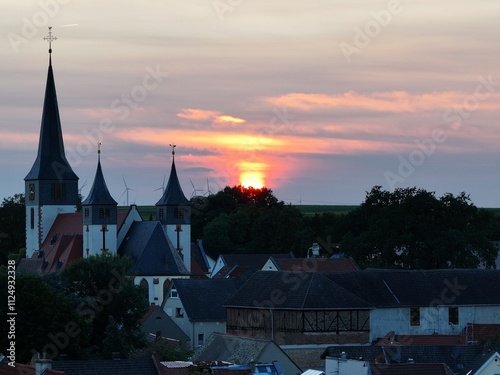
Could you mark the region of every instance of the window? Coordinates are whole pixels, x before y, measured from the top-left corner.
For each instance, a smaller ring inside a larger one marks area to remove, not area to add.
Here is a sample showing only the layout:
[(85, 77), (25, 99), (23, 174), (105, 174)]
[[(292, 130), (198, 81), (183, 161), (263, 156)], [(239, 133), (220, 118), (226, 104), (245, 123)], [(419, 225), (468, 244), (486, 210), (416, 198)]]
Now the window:
[(99, 208), (98, 212), (99, 218), (104, 218), (104, 210), (103, 208)]
[(176, 219), (183, 219), (184, 217), (184, 211), (183, 209), (175, 208), (174, 207), (173, 216)]
[(163, 208), (159, 208), (158, 213), (158, 219), (163, 219), (164, 217), (164, 210)]
[(449, 314), (449, 324), (451, 324), (455, 325), (459, 324), (459, 311), (458, 307), (449, 307), (448, 316)]
[(107, 208), (105, 210), (105, 217), (108, 218), (110, 217), (110, 210), (111, 209)]
[(183, 308), (176, 308), (176, 317), (180, 318), (184, 317), (184, 312)]
[(31, 201), (35, 200), (35, 185), (33, 184), (29, 184), (29, 200)]
[(54, 200), (65, 200), (66, 198), (66, 184), (64, 183), (52, 183), (51, 186), (51, 199)]
[(170, 292), (170, 293), (169, 297), (172, 298), (179, 298), (178, 295), (178, 293), (176, 289), (172, 289)]
[(420, 324), (420, 308), (416, 307), (417, 308), (410, 308), (410, 326), (419, 326)]
[(34, 229), (35, 223), (34, 224), (35, 220), (35, 214), (33, 206), (30, 210), (30, 228), (33, 229)]
[(200, 346), (204, 345), (204, 333), (199, 333), (197, 336), (197, 342), (198, 346)]
[(84, 216), (85, 218), (89, 218), (90, 216), (90, 212), (89, 208), (85, 208), (84, 211)]
[(149, 285), (146, 279), (142, 279), (140, 283), (140, 286), (144, 287), (145, 291), (144, 290), (145, 294), (144, 295), (145, 299), (149, 301)]

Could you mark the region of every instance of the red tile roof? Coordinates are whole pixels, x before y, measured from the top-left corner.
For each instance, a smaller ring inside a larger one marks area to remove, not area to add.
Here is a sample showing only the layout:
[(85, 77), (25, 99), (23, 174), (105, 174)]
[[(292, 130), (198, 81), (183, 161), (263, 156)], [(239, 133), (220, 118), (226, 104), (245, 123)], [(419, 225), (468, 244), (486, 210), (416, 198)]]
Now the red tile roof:
[[(58, 214), (50, 230), (41, 246), (41, 250), (33, 254), (32, 259), (37, 259), (42, 260), (36, 271), (45, 273), (56, 272), (64, 268), (69, 264), (83, 257), (83, 229), (82, 214), (78, 212), (72, 213)], [(129, 212), (118, 212), (118, 227), (122, 224)]]

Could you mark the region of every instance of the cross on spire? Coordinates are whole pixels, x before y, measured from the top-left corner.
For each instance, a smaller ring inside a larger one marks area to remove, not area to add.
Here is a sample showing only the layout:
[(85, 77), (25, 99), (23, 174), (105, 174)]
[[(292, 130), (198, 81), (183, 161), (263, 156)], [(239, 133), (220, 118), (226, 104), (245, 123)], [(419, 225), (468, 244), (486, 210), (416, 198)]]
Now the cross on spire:
[(174, 144), (170, 144), (170, 145), (172, 148), (172, 155), (175, 156), (175, 149), (176, 145)]
[(53, 53), (52, 52), (51, 43), (56, 40), (57, 40), (57, 37), (53, 36), (51, 31), (52, 27), (50, 26), (47, 28), (49, 29), (48, 36), (44, 37), (43, 39), (47, 41), (48, 41), (49, 45), (49, 54)]
[(101, 142), (98, 142), (97, 146), (98, 148), (98, 159), (100, 162), (101, 147)]

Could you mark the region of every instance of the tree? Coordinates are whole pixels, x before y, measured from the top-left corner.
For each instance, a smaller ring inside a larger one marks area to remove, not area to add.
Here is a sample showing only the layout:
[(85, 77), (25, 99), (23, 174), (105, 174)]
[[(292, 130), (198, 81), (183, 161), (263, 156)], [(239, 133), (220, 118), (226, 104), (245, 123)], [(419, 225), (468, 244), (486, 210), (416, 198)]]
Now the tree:
[[(15, 281), (15, 310), (17, 314), (15, 318), (15, 337), (16, 361), (22, 363), (29, 361), (34, 353), (45, 353), (48, 358), (54, 358), (63, 352), (73, 358), (80, 357), (83, 351), (83, 347), (87, 345), (90, 331), (90, 327), (78, 313), (70, 300), (66, 297), (55, 292), (46, 281), (44, 277), (33, 274), (17, 274)], [(8, 347), (7, 325), (2, 323), (2, 347)], [(1, 285), (7, 285), (7, 273), (4, 267), (0, 272)], [(0, 291), (2, 302), (7, 300), (7, 287)], [(2, 316), (7, 317), (6, 304), (5, 301), (0, 308)], [(3, 348), (0, 352), (7, 353)]]
[(466, 268), (475, 268), (482, 264), (486, 267), (494, 267), (497, 251), (490, 240), (497, 219), (492, 214), (473, 205), (468, 195), (462, 193), (457, 196), (446, 194), (440, 198), (436, 198), (434, 193), (415, 188), (400, 188), (392, 192), (385, 191), (379, 186), (375, 186), (368, 194), (359, 208), (350, 212), (346, 217), (348, 232), (344, 237), (341, 244), (342, 251), (351, 256), (362, 266), (370, 266), (390, 268), (411, 268), (424, 269), (453, 267)]
[(128, 258), (107, 254), (103, 254), (81, 259), (69, 265), (61, 271), (61, 283), (65, 294), (74, 300), (78, 310), (91, 325), (92, 329), (90, 344), (96, 348), (98, 353), (103, 353), (103, 343), (106, 336), (106, 328), (110, 325), (109, 316), (113, 316), (114, 324), (119, 326), (127, 343), (132, 347), (137, 347), (143, 345), (139, 322), (146, 312), (149, 304), (144, 298), (144, 292), (143, 287), (134, 284), (132, 279), (125, 276), (130, 268), (131, 262)]
[(18, 259), (19, 257), (20, 250), (25, 248), (25, 225), (25, 201), (24, 194), (15, 194), (13, 197), (5, 198), (0, 206), (0, 264), (5, 264), (10, 254), (14, 254)]
[(273, 195), (271, 190), (266, 188), (258, 189), (235, 186), (228, 187), (214, 195), (194, 203), (192, 223), (192, 233), (195, 238), (203, 238), (204, 247), (208, 254), (214, 257), (221, 253), (274, 253), (305, 252), (309, 244), (310, 231), (306, 228), (302, 214), (294, 206), (286, 205)]

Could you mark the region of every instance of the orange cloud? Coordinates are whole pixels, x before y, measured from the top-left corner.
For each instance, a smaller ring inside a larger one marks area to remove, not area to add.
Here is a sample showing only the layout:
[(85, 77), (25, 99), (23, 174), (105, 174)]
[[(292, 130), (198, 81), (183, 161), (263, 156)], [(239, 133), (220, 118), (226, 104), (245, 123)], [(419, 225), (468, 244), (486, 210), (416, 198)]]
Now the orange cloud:
[(231, 116), (225, 115), (221, 115), (223, 116), (218, 116), (216, 117), (214, 122), (219, 123), (220, 123), (241, 124), (246, 122), (246, 120), (239, 118), (238, 118)]
[(190, 120), (211, 120), (215, 123), (220, 124), (241, 124), (246, 122), (246, 120), (228, 115), (224, 115), (217, 111), (187, 108), (182, 110), (182, 112), (177, 113), (176, 116), (182, 118)]
[(276, 97), (270, 97), (263, 99), (268, 103), (276, 106), (307, 111), (315, 109), (326, 108), (357, 109), (380, 112), (412, 112), (434, 110), (438, 109), (443, 110), (450, 109), (459, 105), (476, 109), (496, 110), (500, 109), (499, 101), (500, 97), (499, 93), (488, 94), (484, 87), (480, 94), (476, 95), (476, 92), (467, 93), (455, 91), (439, 92), (435, 92), (420, 94), (411, 94), (405, 91), (377, 92), (370, 94), (362, 94), (350, 91), (340, 95), (316, 94), (292, 93)]

